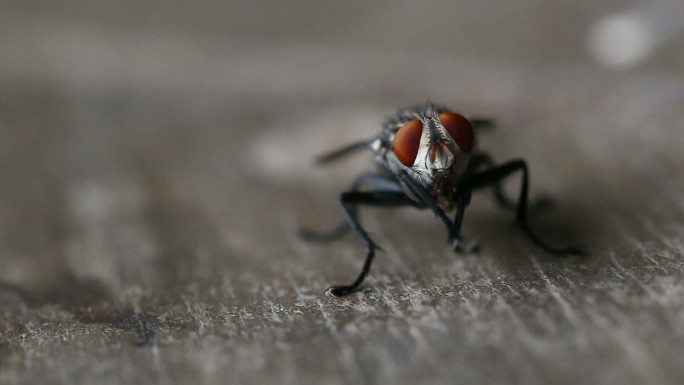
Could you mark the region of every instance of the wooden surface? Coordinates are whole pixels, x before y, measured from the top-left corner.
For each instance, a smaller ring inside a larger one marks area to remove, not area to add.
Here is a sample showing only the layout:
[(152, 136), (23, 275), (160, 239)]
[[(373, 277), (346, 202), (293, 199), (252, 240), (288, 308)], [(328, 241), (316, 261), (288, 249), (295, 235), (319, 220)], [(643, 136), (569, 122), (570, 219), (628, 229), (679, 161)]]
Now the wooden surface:
[[(674, 54), (636, 70), (615, 73), (585, 64), (579, 43), (567, 43), (569, 54), (558, 47), (562, 32), (585, 26), (602, 9), (577, 10), (565, 2), (538, 24), (515, 27), (538, 4), (525, 1), (506, 19), (507, 9), (481, 10), (469, 36), (482, 35), (482, 47), (450, 40), (424, 26), (403, 35), (408, 42), (443, 42), (412, 51), (387, 32), (398, 16), (424, 12), (404, 4), (383, 20), (383, 7), (358, 5), (300, 13), (278, 9), (247, 9), (251, 21), (264, 12), (264, 26), (222, 22), (240, 18), (208, 1), (192, 11), (177, 6), (144, 8), (131, 2), (120, 8), (72, 8), (63, 1), (41, 8), (7, 1), (0, 28), (0, 384), (73, 383), (264, 384), (414, 384), (473, 383), (578, 384), (582, 383), (677, 384), (684, 378), (684, 139), (684, 80), (667, 64), (683, 56)], [(479, 254), (459, 255), (450, 252), (442, 224), (428, 211), (366, 209), (362, 219), (386, 252), (379, 254), (364, 291), (341, 300), (323, 295), (327, 285), (350, 282), (359, 270), (364, 250), (352, 235), (330, 244), (309, 244), (296, 237), (299, 227), (327, 228), (341, 221), (336, 195), (371, 164), (367, 154), (321, 170), (312, 167), (312, 156), (351, 141), (375, 135), (385, 115), (428, 98), (463, 112), (496, 117), (500, 126), (479, 141), (499, 161), (522, 156), (530, 162), (533, 198), (552, 197), (555, 207), (532, 216), (532, 224), (545, 239), (560, 244), (583, 244), (592, 254), (585, 258), (556, 259), (534, 248), (512, 225), (513, 214), (496, 208), (487, 195), (477, 196), (466, 214), (464, 232), (482, 243)], [(514, 31), (525, 43), (496, 53), (498, 38)], [(358, 23), (348, 27), (335, 16)]]

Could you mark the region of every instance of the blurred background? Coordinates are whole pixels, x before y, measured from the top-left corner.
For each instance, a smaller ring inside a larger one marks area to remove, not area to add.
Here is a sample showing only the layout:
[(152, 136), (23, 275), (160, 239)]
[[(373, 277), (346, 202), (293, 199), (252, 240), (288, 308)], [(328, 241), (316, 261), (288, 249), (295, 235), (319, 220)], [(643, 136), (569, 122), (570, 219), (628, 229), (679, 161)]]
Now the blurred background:
[[(581, 66), (622, 70), (631, 69), (680, 72), (683, 67), (682, 4), (673, 0), (611, 1), (562, 1), (549, 4), (533, 0), (519, 1), (514, 7), (503, 1), (456, 4), (446, 1), (432, 1), (420, 4), (406, 1), (347, 2), (343, 3), (299, 1), (287, 2), (199, 1), (190, 6), (185, 2), (147, 3), (120, 1), (77, 2), (67, 1), (10, 1), (2, 3), (2, 76), (14, 79), (53, 81), (72, 87), (140, 88), (166, 90), (185, 89), (251, 95), (265, 93), (274, 96), (287, 92), (317, 97), (353, 93), (374, 94), (371, 84), (384, 83), (383, 91), (408, 83), (420, 87), (420, 74), (441, 60), (454, 59), (475, 65), (546, 66)], [(455, 73), (445, 82), (459, 77)]]
[[(526, 383), (679, 383), (684, 347), (684, 285), (681, 271), (684, 252), (684, 156), (684, 2), (678, 0), (604, 1), (315, 1), (64, 1), (0, 1), (0, 383), (309, 383), (443, 383), (447, 382)], [(479, 255), (453, 256), (444, 242), (443, 230), (430, 213), (371, 211), (366, 223), (386, 251), (373, 268), (367, 290), (342, 301), (321, 295), (328, 285), (354, 277), (364, 252), (352, 236), (330, 245), (309, 245), (295, 236), (300, 226), (325, 227), (341, 220), (336, 197), (370, 162), (366, 155), (323, 170), (312, 167), (312, 157), (342, 144), (376, 135), (385, 116), (428, 99), (468, 114), (493, 117), (500, 125), (479, 142), (500, 161), (522, 156), (531, 164), (533, 197), (551, 196), (558, 206), (536, 217), (533, 225), (552, 243), (581, 243), (593, 253), (587, 260), (554, 260), (534, 249), (520, 233), (510, 229), (511, 214), (494, 209), (486, 197), (475, 199), (466, 219), (466, 230), (485, 245)]]

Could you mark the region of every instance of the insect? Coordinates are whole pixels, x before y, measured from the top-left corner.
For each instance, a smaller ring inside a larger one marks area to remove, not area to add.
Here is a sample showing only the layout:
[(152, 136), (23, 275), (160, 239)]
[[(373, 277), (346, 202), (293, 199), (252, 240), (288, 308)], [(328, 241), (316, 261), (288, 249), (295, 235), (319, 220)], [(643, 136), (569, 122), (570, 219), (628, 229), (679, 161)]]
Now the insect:
[[(585, 251), (576, 247), (552, 247), (543, 242), (533, 231), (527, 223), (529, 179), (528, 166), (524, 160), (518, 158), (496, 166), (489, 154), (478, 150), (475, 133), (481, 129), (493, 125), (491, 121), (484, 119), (468, 119), (460, 114), (429, 103), (404, 109), (385, 121), (381, 133), (374, 138), (354, 143), (319, 157), (316, 163), (326, 164), (362, 149), (369, 149), (374, 153), (378, 171), (359, 174), (349, 191), (343, 192), (339, 197), (347, 223), (329, 232), (321, 233), (305, 230), (301, 233), (305, 239), (322, 241), (335, 239), (349, 229), (353, 230), (361, 239), (367, 249), (367, 255), (361, 271), (355, 281), (349, 285), (333, 286), (326, 290), (328, 294), (337, 297), (348, 295), (356, 291), (367, 276), (377, 251), (381, 250), (357, 219), (357, 206), (410, 206), (433, 211), (447, 228), (448, 242), (454, 251), (464, 253), (473, 251), (477, 246), (475, 242), (463, 240), (461, 229), (465, 211), (475, 190), (491, 187), (497, 202), (502, 206), (515, 209), (515, 221), (532, 242), (547, 252), (557, 255), (582, 255)], [(501, 184), (504, 179), (517, 172), (522, 174), (521, 189), (516, 203), (511, 200), (503, 193)], [(453, 221), (448, 214), (454, 212)]]

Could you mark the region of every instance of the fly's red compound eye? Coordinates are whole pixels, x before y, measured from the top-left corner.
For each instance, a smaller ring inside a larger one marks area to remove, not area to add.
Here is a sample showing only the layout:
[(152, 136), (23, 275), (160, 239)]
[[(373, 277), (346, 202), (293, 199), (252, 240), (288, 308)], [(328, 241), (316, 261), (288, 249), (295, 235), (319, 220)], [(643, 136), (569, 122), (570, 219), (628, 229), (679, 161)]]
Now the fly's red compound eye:
[(473, 149), (474, 143), (474, 132), (471, 123), (463, 116), (457, 113), (449, 112), (445, 112), (438, 115), (439, 116), (440, 121), (461, 150), (466, 153), (468, 153)]
[(401, 126), (395, 135), (393, 145), (393, 149), (399, 161), (405, 166), (410, 167), (413, 165), (419, 148), (422, 131), (422, 122), (417, 119), (413, 119)]

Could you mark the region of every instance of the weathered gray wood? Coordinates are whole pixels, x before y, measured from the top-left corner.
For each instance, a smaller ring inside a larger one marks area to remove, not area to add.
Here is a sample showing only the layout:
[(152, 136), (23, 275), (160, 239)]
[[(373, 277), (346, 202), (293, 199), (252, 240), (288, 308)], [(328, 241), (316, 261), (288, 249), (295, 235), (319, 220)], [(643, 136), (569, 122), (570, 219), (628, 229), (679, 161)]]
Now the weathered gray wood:
[[(328, 47), (294, 40), (236, 39), (166, 30), (160, 20), (151, 28), (122, 26), (125, 15), (105, 26), (95, 10), (91, 22), (66, 20), (59, 5), (40, 17), (13, 5), (0, 34), (0, 248), (0, 384), (59, 383), (293, 383), (478, 383), (575, 384), (579, 383), (676, 384), (684, 375), (684, 154), (684, 83), (678, 73), (664, 71), (614, 74), (578, 66), (552, 65), (535, 68), (512, 61), (469, 58), (428, 48), (423, 56), (409, 52)], [(480, 140), (500, 161), (523, 155), (531, 164), (533, 197), (552, 197), (555, 207), (532, 216), (533, 227), (553, 243), (583, 243), (591, 252), (590, 257), (557, 259), (537, 250), (511, 225), (513, 214), (496, 209), (486, 194), (475, 198), (466, 215), (465, 232), (483, 244), (480, 254), (456, 255), (449, 251), (443, 226), (428, 212), (368, 209), (362, 218), (386, 252), (379, 255), (363, 292), (341, 300), (322, 295), (328, 285), (350, 281), (359, 270), (364, 251), (352, 235), (331, 244), (307, 244), (296, 236), (299, 226), (330, 227), (342, 220), (335, 195), (370, 164), (367, 154), (318, 170), (310, 162), (315, 154), (376, 133), (384, 116), (405, 105), (429, 98), (463, 111), (494, 116), (501, 125)], [(216, 34), (217, 22), (206, 27)]]

